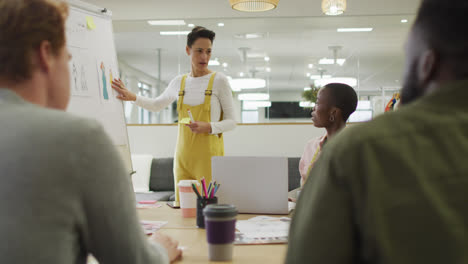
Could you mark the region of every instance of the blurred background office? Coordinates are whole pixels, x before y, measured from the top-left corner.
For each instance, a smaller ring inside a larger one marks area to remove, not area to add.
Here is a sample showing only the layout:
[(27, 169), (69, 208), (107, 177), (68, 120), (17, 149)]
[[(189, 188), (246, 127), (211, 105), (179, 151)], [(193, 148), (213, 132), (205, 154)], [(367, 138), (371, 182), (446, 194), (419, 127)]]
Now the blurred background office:
[[(113, 12), (113, 26), (121, 77), (129, 89), (143, 96), (156, 97), (163, 92), (170, 80), (176, 75), (189, 72), (189, 58), (185, 55), (186, 35), (195, 26), (200, 25), (216, 31), (216, 36), (209, 68), (223, 73), (230, 77), (239, 124), (297, 124), (293, 131), (303, 131), (303, 125), (310, 124), (310, 107), (314, 105), (303, 94), (311, 93), (315, 87), (320, 87), (329, 82), (343, 82), (353, 87), (358, 95), (359, 102), (357, 111), (351, 116), (349, 123), (367, 121), (383, 113), (388, 103), (401, 87), (404, 42), (420, 2), (419, 0), (279, 0), (271, 0), (277, 8), (262, 12), (248, 12), (235, 10), (231, 4), (237, 1), (221, 0), (205, 0), (201, 1), (183, 0), (174, 1), (152, 0), (119, 1), (109, 0), (84, 0), (98, 6), (105, 7)], [(151, 113), (128, 102), (124, 104), (127, 124), (173, 124), (177, 121), (176, 103), (157, 113)], [(144, 142), (131, 142), (142, 134), (149, 135), (161, 132), (143, 132), (134, 127), (129, 127), (130, 142), (136, 152), (142, 152)], [(299, 156), (308, 137), (305, 130), (304, 136), (297, 139), (296, 148), (283, 155)], [(240, 154), (236, 152), (229, 153), (229, 135), (225, 154)], [(154, 155), (169, 156), (170, 152), (160, 153)], [(269, 128), (257, 127), (258, 133)], [(237, 133), (249, 133), (240, 129)], [(154, 137), (164, 137), (164, 133)], [(311, 132), (319, 135), (323, 132)]]

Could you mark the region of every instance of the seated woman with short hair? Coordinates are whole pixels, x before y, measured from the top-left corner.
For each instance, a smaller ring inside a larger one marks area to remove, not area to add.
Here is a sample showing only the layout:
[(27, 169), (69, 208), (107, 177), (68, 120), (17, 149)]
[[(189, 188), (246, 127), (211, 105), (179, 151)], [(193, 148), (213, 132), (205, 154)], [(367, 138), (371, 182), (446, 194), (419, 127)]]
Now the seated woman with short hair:
[(318, 158), (323, 147), (329, 139), (344, 128), (349, 117), (356, 109), (358, 100), (356, 93), (353, 88), (345, 84), (337, 83), (331, 83), (324, 86), (318, 93), (316, 103), (311, 114), (314, 127), (326, 129), (326, 134), (320, 137), (308, 141), (305, 148), (299, 164), (299, 168), (301, 177), (301, 187), (304, 184), (314, 164)]

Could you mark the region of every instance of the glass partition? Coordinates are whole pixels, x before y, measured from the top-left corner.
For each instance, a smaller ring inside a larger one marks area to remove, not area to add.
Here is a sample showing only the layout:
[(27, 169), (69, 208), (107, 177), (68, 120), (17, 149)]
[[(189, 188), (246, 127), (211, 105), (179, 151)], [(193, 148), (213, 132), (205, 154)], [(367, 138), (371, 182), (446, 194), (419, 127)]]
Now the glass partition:
[[(209, 67), (212, 71), (222, 72), (230, 78), (231, 86), (239, 123), (310, 122), (311, 103), (302, 98), (302, 93), (312, 87), (320, 87), (329, 82), (342, 82), (350, 84), (356, 90), (360, 102), (358, 111), (350, 118), (351, 122), (367, 121), (383, 112), (392, 95), (400, 90), (404, 58), (403, 46), (414, 16), (390, 15), (385, 16), (296, 17), (270, 18), (208, 19), (196, 19), (182, 18), (186, 25), (178, 26), (151, 26), (145, 21), (114, 21), (115, 38), (122, 78), (130, 89), (141, 95), (154, 98), (162, 93), (171, 79), (178, 75), (190, 72), (190, 62), (185, 50), (186, 42), (186, 35), (194, 25), (201, 25), (216, 32), (212, 55)], [(125, 104), (125, 111), (128, 123), (161, 124), (173, 123), (177, 121), (177, 113), (173, 103), (158, 113), (150, 113), (137, 107), (133, 104)]]

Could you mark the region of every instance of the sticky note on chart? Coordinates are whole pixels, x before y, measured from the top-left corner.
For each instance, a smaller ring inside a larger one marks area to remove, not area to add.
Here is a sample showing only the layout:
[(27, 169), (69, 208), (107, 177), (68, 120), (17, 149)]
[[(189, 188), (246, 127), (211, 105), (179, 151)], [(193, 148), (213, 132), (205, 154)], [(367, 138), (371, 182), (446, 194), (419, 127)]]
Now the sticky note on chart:
[(93, 30), (97, 27), (96, 26), (92, 17), (88, 16), (86, 16), (87, 28), (91, 30)]

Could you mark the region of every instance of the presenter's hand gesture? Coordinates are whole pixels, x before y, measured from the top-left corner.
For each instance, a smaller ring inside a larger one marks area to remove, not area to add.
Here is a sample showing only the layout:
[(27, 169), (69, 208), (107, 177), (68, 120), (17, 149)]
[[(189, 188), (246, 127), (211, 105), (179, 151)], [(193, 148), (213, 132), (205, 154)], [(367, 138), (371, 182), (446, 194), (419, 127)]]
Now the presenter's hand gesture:
[(112, 88), (116, 90), (119, 94), (117, 97), (119, 99), (125, 101), (136, 101), (136, 95), (132, 92), (127, 89), (124, 84), (120, 79), (114, 79), (112, 82)]
[(169, 258), (170, 262), (172, 262), (176, 260), (182, 256), (182, 252), (178, 247), (178, 242), (172, 238), (168, 236), (158, 232), (155, 232), (151, 237), (152, 240), (157, 243), (163, 246), (167, 251)]
[(197, 121), (193, 122), (190, 123), (185, 125), (190, 128), (193, 133), (211, 133), (212, 131), (211, 124), (207, 122), (200, 121)]

